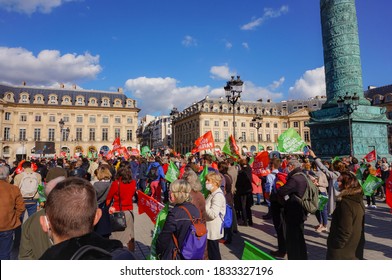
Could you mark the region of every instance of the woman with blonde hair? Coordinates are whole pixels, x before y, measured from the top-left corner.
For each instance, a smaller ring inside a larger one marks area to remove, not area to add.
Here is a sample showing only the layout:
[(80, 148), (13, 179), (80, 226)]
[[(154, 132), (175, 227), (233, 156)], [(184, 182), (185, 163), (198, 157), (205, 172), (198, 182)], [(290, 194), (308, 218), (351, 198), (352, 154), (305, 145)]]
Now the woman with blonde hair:
[(206, 213), (205, 206), (206, 204), (204, 196), (201, 192), (202, 188), (202, 186), (199, 178), (197, 174), (193, 171), (191, 167), (186, 167), (182, 178), (183, 179), (189, 183), (191, 187), (190, 198), (190, 202), (196, 206), (201, 212), (203, 218), (206, 218), (205, 211)]
[[(166, 260), (174, 259), (174, 255), (177, 259), (184, 259), (180, 252), (177, 252), (173, 237), (174, 234), (178, 242), (178, 248), (182, 248), (182, 246), (189, 228), (192, 223), (186, 211), (181, 207), (185, 207), (193, 218), (201, 218), (201, 213), (190, 201), (191, 186), (186, 180), (181, 179), (175, 181), (170, 184), (169, 199), (170, 202), (174, 207), (170, 209), (162, 231), (157, 238), (156, 251), (159, 259)], [(178, 255), (175, 255), (176, 251)]]
[(219, 246), (219, 240), (223, 238), (224, 234), (223, 225), (223, 220), (226, 210), (226, 199), (221, 187), (222, 178), (220, 174), (215, 172), (211, 172), (206, 175), (206, 188), (210, 193), (206, 200), (207, 242), (208, 258), (211, 260), (221, 260), (221, 256)]

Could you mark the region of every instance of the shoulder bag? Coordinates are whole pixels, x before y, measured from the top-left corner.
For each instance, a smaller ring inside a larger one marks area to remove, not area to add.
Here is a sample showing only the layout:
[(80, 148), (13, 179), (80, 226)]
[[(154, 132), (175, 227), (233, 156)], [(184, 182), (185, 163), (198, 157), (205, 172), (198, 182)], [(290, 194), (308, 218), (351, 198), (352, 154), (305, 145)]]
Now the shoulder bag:
[(122, 210), (122, 206), (120, 192), (120, 181), (118, 181), (118, 186), (119, 204), (120, 210), (119, 212), (115, 212), (111, 214), (110, 215), (110, 220), (112, 232), (123, 231), (125, 230), (127, 226), (126, 222), (126, 218), (125, 214)]

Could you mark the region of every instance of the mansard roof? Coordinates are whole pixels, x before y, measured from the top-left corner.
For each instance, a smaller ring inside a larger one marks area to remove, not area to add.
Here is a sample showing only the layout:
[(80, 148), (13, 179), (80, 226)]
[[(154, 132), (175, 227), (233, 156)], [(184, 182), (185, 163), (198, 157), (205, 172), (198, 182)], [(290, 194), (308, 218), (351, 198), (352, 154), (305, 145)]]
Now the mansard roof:
[[(114, 107), (113, 105), (115, 100), (118, 99), (122, 101), (122, 107), (127, 107), (126, 100), (132, 100), (134, 108), (140, 111), (140, 109), (136, 108), (136, 101), (128, 97), (121, 91), (117, 92), (103, 91), (96, 90), (72, 89), (67, 88), (33, 87), (22, 85), (24, 86), (12, 86), (0, 84), (0, 98), (4, 98), (6, 93), (13, 93), (15, 102), (16, 104), (20, 100), (20, 96), (22, 93), (26, 93), (30, 96), (29, 100), (26, 104), (33, 104), (35, 95), (43, 95), (45, 100), (45, 105), (57, 106), (49, 103), (49, 96), (53, 94), (57, 96), (59, 102), (58, 105), (62, 104), (61, 103), (62, 97), (67, 96), (71, 97), (71, 105), (75, 105), (77, 96), (83, 96), (86, 101), (93, 97), (100, 101), (105, 98), (107, 98), (110, 100), (109, 107)], [(89, 106), (87, 101), (85, 106)]]

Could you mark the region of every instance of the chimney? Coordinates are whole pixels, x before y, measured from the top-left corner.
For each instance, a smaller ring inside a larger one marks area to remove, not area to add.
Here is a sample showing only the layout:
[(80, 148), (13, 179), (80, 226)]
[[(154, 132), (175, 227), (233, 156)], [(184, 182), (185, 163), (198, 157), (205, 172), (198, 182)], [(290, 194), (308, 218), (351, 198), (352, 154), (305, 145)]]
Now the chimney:
[(60, 83), (60, 88), (64, 88), (66, 86), (62, 83)]
[(267, 99), (267, 103), (270, 103), (271, 101), (271, 99)]
[(73, 83), (72, 88), (76, 90), (77, 87), (75, 83), (74, 85)]
[(24, 86), (26, 86), (26, 81), (23, 81), (22, 84)]
[(120, 87), (117, 89), (118, 93), (123, 93), (123, 89), (124, 88)]

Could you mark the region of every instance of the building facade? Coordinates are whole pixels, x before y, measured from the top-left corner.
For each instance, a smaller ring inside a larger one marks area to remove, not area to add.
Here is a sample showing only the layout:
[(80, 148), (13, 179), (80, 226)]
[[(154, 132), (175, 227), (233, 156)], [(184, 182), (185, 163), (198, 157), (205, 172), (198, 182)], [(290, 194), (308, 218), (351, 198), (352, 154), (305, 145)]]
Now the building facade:
[[(276, 149), (278, 139), (279, 135), (292, 126), (309, 145), (310, 141), (309, 128), (304, 125), (309, 119), (309, 111), (315, 109), (319, 109), (326, 99), (323, 97), (316, 100), (298, 101), (294, 100), (274, 103), (269, 100), (265, 102), (259, 100), (255, 102), (249, 101), (239, 101), (235, 107), (235, 124), (237, 145), (241, 148), (244, 153), (258, 151), (257, 147), (261, 150), (266, 150), (271, 151)], [(226, 140), (233, 132), (233, 107), (224, 98), (210, 98), (207, 96), (206, 98), (177, 113), (173, 119), (173, 142), (175, 150), (184, 153), (191, 151), (193, 147), (195, 140), (208, 131), (212, 131), (216, 149), (222, 149)], [(258, 125), (253, 120), (255, 116), (259, 116)]]
[[(91, 90), (79, 90), (74, 85), (71, 89), (67, 89), (62, 85), (58, 88), (43, 88), (29, 87), (25, 85), (19, 86), (0, 85), (0, 110), (1, 114), (0, 125), (0, 145), (1, 157), (11, 160), (27, 159), (31, 157), (62, 155), (72, 156), (79, 155), (97, 155), (97, 153), (105, 153), (111, 149), (113, 141), (119, 137), (122, 145), (129, 149), (137, 145), (136, 131), (137, 127), (139, 110), (135, 100), (127, 97), (120, 88), (115, 92)], [(41, 148), (42, 143), (53, 148), (46, 152)], [(36, 144), (41, 146), (36, 150)]]
[[(373, 106), (376, 106), (381, 107), (385, 109), (386, 115), (389, 120), (392, 120), (392, 85), (387, 85), (379, 87), (369, 86), (368, 89), (364, 93), (365, 98), (366, 98), (370, 101)], [(389, 153), (392, 153), (392, 125), (388, 125), (388, 139)]]

